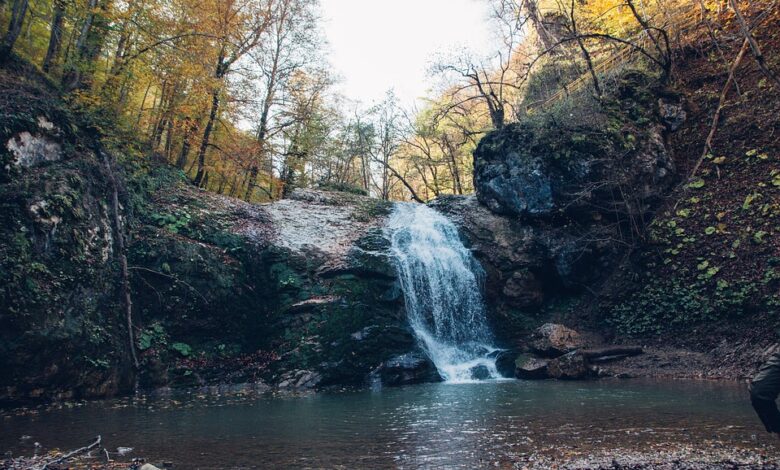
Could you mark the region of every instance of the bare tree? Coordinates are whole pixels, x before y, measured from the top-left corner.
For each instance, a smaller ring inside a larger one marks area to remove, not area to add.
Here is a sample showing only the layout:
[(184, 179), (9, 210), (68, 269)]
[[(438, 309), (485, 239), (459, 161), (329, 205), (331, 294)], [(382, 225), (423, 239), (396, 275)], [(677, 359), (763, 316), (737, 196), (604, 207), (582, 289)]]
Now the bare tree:
[(391, 160), (396, 154), (399, 148), (401, 139), (400, 114), (397, 99), (392, 92), (388, 92), (386, 99), (373, 110), (375, 117), (375, 144), (371, 151), (372, 162), (378, 164), (376, 180), (374, 184), (379, 197), (384, 200), (389, 200), (392, 191), (396, 182), (400, 179), (391, 165)]
[(270, 174), (274, 171), (270, 140), (290, 122), (273, 123), (273, 108), (285, 104), (280, 98), (281, 93), (294, 73), (314, 61), (309, 52), (315, 50), (314, 24), (316, 19), (312, 10), (314, 3), (310, 0), (279, 0), (275, 7), (274, 17), (270, 27), (270, 40), (267, 47), (262, 47), (253, 54), (264, 89), (261, 93), (260, 114), (256, 128), (257, 154), (250, 164), (247, 188), (244, 197), (249, 200), (257, 186), (257, 181), (261, 166), (265, 166), (266, 173)]
[(520, 91), (525, 75), (512, 68), (516, 65), (515, 55), (522, 38), (527, 16), (522, 14), (518, 4), (510, 0), (497, 0), (492, 3), (492, 16), (501, 29), (501, 49), (490, 59), (478, 59), (467, 54), (446, 60), (439, 61), (431, 70), (436, 73), (453, 74), (465, 82), (449, 89), (451, 104), (443, 109), (445, 113), (470, 101), (478, 100), (487, 107), (491, 122), (494, 128), (499, 129), (505, 125), (507, 108), (512, 106), (508, 90)]

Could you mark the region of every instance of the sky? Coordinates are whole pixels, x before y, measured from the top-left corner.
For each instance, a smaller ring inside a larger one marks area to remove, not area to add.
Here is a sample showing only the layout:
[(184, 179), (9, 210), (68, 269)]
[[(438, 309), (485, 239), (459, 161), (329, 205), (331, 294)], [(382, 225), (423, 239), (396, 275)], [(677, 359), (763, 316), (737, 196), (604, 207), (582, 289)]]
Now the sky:
[(339, 89), (347, 97), (368, 105), (381, 101), (389, 89), (393, 89), (403, 106), (413, 105), (416, 99), (425, 95), (436, 81), (428, 75), (429, 65), (437, 53), (446, 53), (467, 49), (481, 55), (489, 52), (492, 42), (487, 19), (487, 0), (320, 0), (324, 32), (329, 45), (329, 60), (335, 74), (341, 78)]

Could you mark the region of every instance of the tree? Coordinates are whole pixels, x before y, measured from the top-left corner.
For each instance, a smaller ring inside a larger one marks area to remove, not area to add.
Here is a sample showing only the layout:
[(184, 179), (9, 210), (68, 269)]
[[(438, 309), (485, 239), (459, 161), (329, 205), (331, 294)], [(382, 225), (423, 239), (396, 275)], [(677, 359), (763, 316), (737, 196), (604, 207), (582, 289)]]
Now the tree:
[(291, 78), (288, 93), (289, 104), (281, 114), (281, 118), (290, 124), (284, 127), (282, 132), (283, 146), (282, 163), (280, 171), (280, 177), (282, 184), (282, 197), (288, 197), (294, 188), (303, 186), (307, 165), (311, 166), (313, 158), (325, 148), (330, 132), (330, 126), (328, 120), (328, 111), (325, 105), (325, 92), (331, 84), (330, 78), (324, 70), (310, 72), (296, 71)]
[(464, 82), (450, 89), (449, 93), (451, 104), (443, 110), (444, 114), (475, 99), (481, 101), (487, 108), (493, 128), (498, 129), (502, 128), (506, 120), (507, 108), (512, 106), (512, 91), (520, 93), (525, 76), (521, 71), (512, 69), (518, 64), (514, 57), (518, 50), (518, 46), (523, 37), (523, 33), (527, 17), (522, 15), (516, 2), (506, 0), (496, 0), (491, 2), (493, 19), (499, 27), (501, 39), (501, 48), (493, 57), (481, 59), (466, 53), (447, 59), (439, 60), (433, 67), (434, 73), (453, 74)]
[(66, 9), (66, 4), (65, 0), (53, 0), (53, 10), (50, 28), (50, 35), (46, 55), (42, 64), (42, 68), (44, 72), (49, 72), (54, 64), (58, 59), (61, 47), (63, 34), (63, 25)]
[(216, 0), (215, 5), (215, 11), (206, 13), (209, 22), (218, 45), (218, 51), (214, 62), (213, 83), (212, 87), (210, 109), (197, 156), (197, 173), (193, 182), (197, 186), (202, 186), (206, 175), (205, 158), (212, 132), (218, 115), (221, 97), (226, 78), (235, 64), (242, 58), (256, 47), (272, 22), (272, 0), (249, 0), (244, 3), (239, 3), (234, 0)]
[(14, 0), (12, 6), (11, 15), (7, 31), (0, 42), (0, 63), (4, 62), (8, 59), (21, 32), (28, 7), (28, 0)]
[(104, 45), (110, 20), (109, 15), (113, 0), (89, 0), (86, 16), (82, 25), (76, 46), (75, 57), (68, 65), (62, 80), (63, 87), (67, 92), (79, 89), (87, 89), (91, 87), (97, 61)]
[(375, 119), (374, 127), (376, 136), (375, 144), (371, 150), (372, 161), (378, 165), (376, 181), (372, 181), (378, 195), (383, 200), (389, 200), (395, 185), (399, 179), (391, 165), (391, 160), (396, 154), (400, 146), (402, 137), (401, 114), (397, 99), (392, 91), (387, 93), (386, 99), (374, 108), (373, 112)]
[(310, 51), (315, 51), (315, 17), (312, 11), (314, 4), (312, 0), (278, 0), (274, 14), (274, 18), (270, 26), (270, 43), (254, 55), (264, 90), (261, 93), (263, 98), (260, 104), (261, 111), (257, 125), (256, 136), (258, 143), (258, 153), (250, 164), (249, 179), (245, 195), (245, 200), (250, 200), (256, 187), (260, 167), (265, 164), (266, 173), (272, 173), (273, 167), (269, 141), (274, 137), (275, 133), (289, 123), (281, 123), (274, 126), (272, 112), (274, 107), (280, 104), (278, 97), (295, 72), (314, 61)]

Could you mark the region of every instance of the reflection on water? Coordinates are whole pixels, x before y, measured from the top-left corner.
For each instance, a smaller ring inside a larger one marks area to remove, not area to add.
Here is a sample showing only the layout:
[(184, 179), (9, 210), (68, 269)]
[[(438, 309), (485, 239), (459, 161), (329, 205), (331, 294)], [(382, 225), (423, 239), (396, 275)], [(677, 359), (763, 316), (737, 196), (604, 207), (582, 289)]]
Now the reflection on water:
[[(654, 444), (703, 442), (717, 439), (732, 447), (756, 448), (769, 442), (750, 408), (744, 385), (697, 382), (610, 381), (588, 382), (530, 382), (508, 381), (456, 385), (444, 383), (371, 391), (328, 393), (296, 398), (276, 398), (193, 395), (162, 399), (117, 400), (21, 415), (9, 409), (0, 420), (0, 450), (30, 455), (34, 440), (46, 447), (75, 448), (101, 433), (108, 449), (124, 446), (134, 447), (134, 453), (147, 458), (172, 460), (178, 468), (218, 468), (343, 467), (352, 468), (425, 467), (475, 468), (494, 462), (510, 462), (533, 450), (544, 449), (554, 452), (570, 449), (646, 448)], [(22, 435), (33, 436), (25, 442), (18, 441)]]

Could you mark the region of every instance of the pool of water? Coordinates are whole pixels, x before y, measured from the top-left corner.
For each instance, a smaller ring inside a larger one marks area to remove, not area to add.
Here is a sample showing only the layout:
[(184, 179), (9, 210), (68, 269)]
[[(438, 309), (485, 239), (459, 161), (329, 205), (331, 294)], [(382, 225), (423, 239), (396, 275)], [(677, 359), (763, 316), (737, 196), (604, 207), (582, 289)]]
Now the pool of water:
[(762, 429), (749, 404), (744, 384), (683, 381), (612, 380), (589, 382), (536, 382), (508, 381), (465, 384), (442, 383), (375, 390), (324, 393), (294, 397), (254, 396), (250, 393), (224, 394), (194, 392), (170, 397), (114, 400), (36, 410), (3, 410), (0, 419), (0, 451), (21, 455), (32, 454), (35, 441), (45, 448), (71, 449), (84, 445), (100, 433), (108, 450), (121, 446), (133, 447), (132, 453), (152, 461), (171, 460), (179, 469), (242, 468), (410, 468), (427, 467), (472, 468), (511, 463), (531, 451), (558, 453), (623, 448), (645, 449), (660, 446), (718, 441), (739, 449), (765, 448), (774, 442)]

